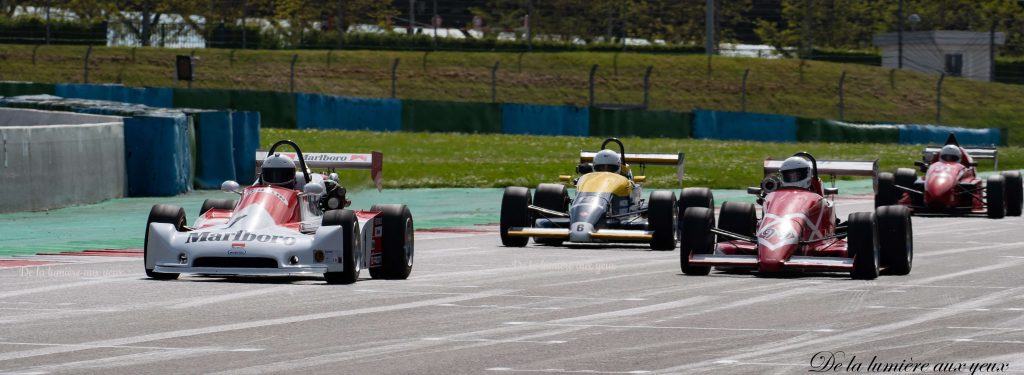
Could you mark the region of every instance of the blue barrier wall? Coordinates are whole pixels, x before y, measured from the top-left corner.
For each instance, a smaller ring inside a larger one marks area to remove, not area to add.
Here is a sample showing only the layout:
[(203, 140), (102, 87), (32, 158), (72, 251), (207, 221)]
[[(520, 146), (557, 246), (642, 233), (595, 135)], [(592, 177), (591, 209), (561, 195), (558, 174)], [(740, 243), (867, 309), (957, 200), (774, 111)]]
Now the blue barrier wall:
[(693, 138), (704, 139), (739, 140), (785, 142), (795, 142), (797, 133), (796, 119), (790, 116), (741, 112), (726, 112), (703, 110), (695, 110), (693, 124)]
[(195, 127), (197, 144), (196, 151), (197, 156), (195, 178), (195, 186), (200, 189), (218, 189), (225, 180), (236, 180), (236, 175), (233, 145), (234, 141), (231, 112), (210, 111), (197, 113), (195, 117), (196, 121)]
[(147, 105), (151, 107), (168, 108), (173, 107), (173, 90), (168, 88), (143, 88), (127, 87), (115, 84), (58, 84), (55, 88), (55, 95), (59, 97), (112, 101)]
[(184, 114), (162, 114), (160, 115), (131, 117), (124, 120), (125, 163), (127, 174), (127, 195), (132, 197), (147, 196), (171, 196), (189, 191), (191, 186), (189, 179), (191, 172), (191, 153), (189, 149), (188, 120)]
[(234, 152), (235, 172), (236, 178), (239, 183), (245, 185), (255, 182), (255, 154), (260, 146), (260, 112), (232, 112), (232, 128)]
[(899, 143), (904, 144), (944, 144), (947, 138), (949, 133), (954, 133), (959, 143), (963, 146), (996, 146), (1001, 145), (1001, 130), (996, 128), (978, 129), (957, 128), (931, 125), (896, 125), (899, 129)]
[(316, 94), (303, 94), (296, 94), (297, 124), (298, 128), (307, 129), (369, 130), (374, 131), (397, 131), (401, 129), (402, 104), (400, 100), (394, 99), (375, 99), (355, 98)]
[(590, 116), (588, 108), (580, 108), (568, 106), (554, 106), (515, 104), (503, 104), (501, 110), (502, 132), (507, 134), (558, 135), (589, 136), (589, 124)]

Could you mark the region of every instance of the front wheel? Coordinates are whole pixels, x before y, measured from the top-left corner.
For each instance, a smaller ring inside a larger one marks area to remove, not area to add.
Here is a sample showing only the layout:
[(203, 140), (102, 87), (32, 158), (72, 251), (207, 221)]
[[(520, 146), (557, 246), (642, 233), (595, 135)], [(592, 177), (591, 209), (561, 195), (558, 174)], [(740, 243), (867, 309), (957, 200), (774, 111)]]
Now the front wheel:
[(1003, 176), (999, 175), (993, 175), (988, 178), (986, 186), (986, 197), (987, 217), (995, 219), (1003, 218), (1006, 214), (1006, 205), (1005, 196), (1006, 192), (1005, 187), (1005, 180)]
[(670, 251), (676, 249), (676, 222), (677, 218), (676, 203), (676, 198), (674, 193), (669, 191), (656, 191), (651, 193), (648, 208), (648, 230), (653, 232), (650, 245), (653, 250), (663, 250)]
[(525, 247), (530, 239), (527, 237), (513, 237), (508, 235), (509, 229), (515, 227), (529, 227), (530, 215), (528, 207), (531, 203), (528, 189), (524, 187), (507, 187), (504, 191), (501, 207), (500, 220), (500, 236), (503, 245), (509, 247)]
[(359, 276), (361, 265), (356, 253), (361, 251), (359, 236), (359, 230), (355, 213), (350, 210), (331, 210), (324, 214), (322, 221), (322, 226), (340, 226), (343, 234), (342, 268), (343, 272), (326, 272), (324, 276), (328, 284), (350, 284), (356, 282)]
[(1021, 216), (1024, 209), (1024, 182), (1022, 182), (1022, 177), (1020, 171), (1008, 171), (1002, 173), (1005, 181), (1006, 213), (1007, 216)]
[(180, 207), (171, 205), (159, 204), (153, 206), (148, 218), (146, 228), (146, 233), (144, 239), (144, 263), (146, 275), (151, 278), (161, 280), (171, 280), (179, 278), (179, 273), (164, 273), (156, 272), (152, 269), (148, 268), (149, 248), (149, 228), (151, 223), (162, 223), (173, 224), (178, 232), (185, 232), (186, 220), (184, 210)]
[(883, 206), (897, 204), (898, 196), (894, 175), (892, 173), (884, 172), (878, 174), (878, 181), (877, 191), (874, 198), (875, 207), (877, 208)]
[(851, 273), (851, 278), (868, 280), (877, 278), (879, 274), (879, 250), (874, 213), (866, 212), (851, 213), (848, 222), (848, 251), (853, 257), (853, 269)]
[[(564, 213), (568, 213), (569, 201), (568, 193), (565, 186), (560, 184), (541, 183), (538, 186), (534, 193), (533, 201), (536, 206), (550, 210)], [(557, 238), (534, 238), (534, 242), (542, 245), (559, 246), (563, 243), (563, 239)], [(541, 213), (539, 219), (546, 216)]]
[(414, 229), (412, 215), (407, 206), (398, 204), (381, 204), (371, 206), (371, 211), (382, 211), (382, 244), (383, 250), (382, 263), (379, 267), (370, 269), (371, 278), (398, 279), (407, 279), (412, 270), (414, 258)]
[(913, 257), (913, 240), (911, 214), (908, 207), (894, 205), (879, 207), (876, 211), (877, 229), (881, 256), (886, 269), (886, 273), (896, 275), (907, 275), (911, 272)]
[(715, 245), (714, 243), (715, 235), (710, 231), (714, 226), (714, 216), (712, 211), (705, 207), (690, 207), (685, 212), (681, 221), (683, 230), (681, 234), (680, 243), (680, 259), (681, 271), (687, 275), (709, 275), (711, 266), (690, 266), (689, 261), (691, 254), (712, 254)]

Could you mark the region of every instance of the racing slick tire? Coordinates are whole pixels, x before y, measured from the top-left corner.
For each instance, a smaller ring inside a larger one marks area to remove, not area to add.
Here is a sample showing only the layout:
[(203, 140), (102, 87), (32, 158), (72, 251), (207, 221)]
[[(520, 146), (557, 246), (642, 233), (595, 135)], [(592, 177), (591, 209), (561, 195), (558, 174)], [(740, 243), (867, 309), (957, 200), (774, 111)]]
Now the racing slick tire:
[(414, 232), (413, 219), (410, 211), (406, 205), (396, 204), (379, 204), (371, 206), (371, 211), (382, 211), (383, 234), (381, 239), (383, 248), (382, 265), (376, 268), (370, 268), (371, 277), (377, 279), (407, 279), (412, 270), (414, 258)]
[(1007, 211), (1006, 206), (1006, 197), (1005, 180), (1003, 176), (999, 175), (993, 175), (988, 178), (986, 186), (986, 199), (987, 217), (995, 219), (999, 219), (1005, 216)]
[(878, 174), (878, 189), (873, 200), (876, 208), (883, 206), (892, 205), (897, 203), (898, 197), (899, 195), (896, 188), (895, 176), (892, 173), (884, 172)]
[[(148, 262), (148, 257), (149, 253), (148, 244), (149, 224), (154, 223), (163, 223), (174, 224), (177, 231), (181, 232), (185, 231), (186, 220), (184, 211), (181, 207), (163, 204), (153, 205), (147, 221), (144, 243), (144, 267)], [(172, 280), (179, 278), (179, 273), (163, 273), (155, 272), (151, 269), (146, 268), (145, 271), (147, 276), (154, 279), (163, 280)]]
[(691, 266), (689, 263), (689, 258), (691, 254), (710, 254), (713, 252), (715, 235), (710, 231), (714, 226), (714, 215), (710, 208), (703, 207), (690, 207), (683, 213), (681, 222), (685, 222), (682, 227), (680, 242), (680, 260), (681, 270), (684, 274), (696, 276), (709, 275), (711, 268), (710, 266)]
[(206, 199), (203, 203), (200, 210), (199, 215), (201, 216), (211, 209), (233, 210), (236, 204), (236, 201), (228, 199)]
[(881, 262), (885, 267), (885, 273), (895, 275), (907, 275), (911, 271), (913, 259), (913, 240), (911, 214), (909, 207), (897, 205), (883, 206), (876, 209), (876, 218), (877, 222), (876, 229), (878, 236), (881, 258)]
[(678, 215), (676, 211), (677, 207), (675, 194), (670, 191), (653, 191), (650, 196), (648, 206), (648, 230), (653, 232), (650, 244), (652, 250), (671, 251), (676, 249), (676, 222)]
[(361, 251), (359, 228), (354, 211), (348, 210), (332, 210), (325, 213), (322, 219), (322, 226), (341, 226), (343, 233), (342, 259), (343, 265), (343, 272), (328, 272), (324, 274), (325, 279), (328, 284), (351, 284), (357, 281), (361, 269), (361, 265), (357, 256), (357, 252)]
[[(538, 185), (534, 193), (533, 201), (536, 206), (550, 210), (560, 212), (567, 213), (569, 205), (569, 197), (565, 186), (560, 184), (555, 184), (543, 183)], [(559, 246), (563, 243), (563, 239), (551, 238), (534, 238), (534, 243), (545, 245)], [(544, 218), (543, 214), (537, 214)]]
[[(745, 236), (754, 237), (757, 224), (756, 213), (756, 209), (754, 205), (749, 203), (735, 202), (724, 202), (719, 213), (719, 229)], [(718, 235), (717, 242), (722, 242), (732, 240), (729, 238)]]
[(912, 189), (917, 179), (917, 173), (914, 169), (908, 168), (898, 168), (894, 176), (896, 185), (900, 186), (905, 188)]
[(1006, 213), (1007, 216), (1021, 216), (1024, 208), (1024, 181), (1019, 171), (1008, 171), (1002, 173), (1005, 181)]
[(853, 257), (853, 268), (850, 276), (855, 279), (871, 280), (877, 278), (879, 274), (879, 263), (880, 253), (874, 213), (868, 212), (859, 212), (848, 215), (848, 251)]
[[(694, 207), (707, 207), (711, 212), (713, 222), (714, 220), (714, 208), (715, 208), (713, 195), (711, 190), (707, 188), (684, 188), (680, 194), (677, 203), (678, 208), (677, 211), (680, 216), (684, 215), (687, 208)], [(678, 222), (680, 236), (683, 232), (684, 221), (680, 219)]]
[(500, 236), (503, 245), (509, 247), (523, 247), (527, 245), (529, 237), (514, 237), (508, 236), (508, 229), (514, 227), (530, 227), (531, 216), (528, 207), (531, 203), (529, 191), (526, 187), (506, 187), (503, 195), (500, 216)]

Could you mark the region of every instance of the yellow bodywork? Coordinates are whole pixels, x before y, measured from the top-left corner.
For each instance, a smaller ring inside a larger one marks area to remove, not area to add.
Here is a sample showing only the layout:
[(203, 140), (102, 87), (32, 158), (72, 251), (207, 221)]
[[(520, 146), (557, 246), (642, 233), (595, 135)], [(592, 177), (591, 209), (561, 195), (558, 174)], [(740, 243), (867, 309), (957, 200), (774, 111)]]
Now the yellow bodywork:
[(577, 184), (577, 192), (582, 193), (599, 193), (603, 192), (612, 194), (621, 197), (629, 197), (632, 192), (632, 183), (625, 177), (617, 173), (605, 172), (593, 172), (584, 175), (580, 178)]

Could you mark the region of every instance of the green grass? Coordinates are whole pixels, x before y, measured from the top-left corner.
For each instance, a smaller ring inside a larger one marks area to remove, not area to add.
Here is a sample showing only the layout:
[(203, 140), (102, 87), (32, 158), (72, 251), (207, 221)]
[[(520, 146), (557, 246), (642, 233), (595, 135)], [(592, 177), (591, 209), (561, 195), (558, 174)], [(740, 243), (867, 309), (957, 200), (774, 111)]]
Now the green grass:
[[(365, 152), (375, 150), (384, 152), (384, 185), (390, 188), (532, 186), (542, 182), (558, 182), (558, 175), (574, 174), (580, 149), (595, 150), (601, 145), (602, 138), (501, 135), (476, 135), (437, 133), (334, 131), (263, 129), (261, 135), (263, 150), (280, 139), (291, 139), (307, 152)], [(880, 160), (881, 171), (891, 171), (898, 167), (913, 167), (913, 162), (920, 159), (922, 146), (901, 145), (816, 143), (771, 143), (676, 139), (622, 138), (627, 152), (656, 152), (671, 153), (684, 152), (686, 156), (684, 185), (731, 189), (757, 185), (762, 177), (762, 161), (767, 157), (781, 159), (800, 151), (808, 151), (820, 159)], [(672, 167), (652, 166), (647, 169), (648, 186), (667, 188), (678, 187)], [(1019, 169), (1024, 167), (1024, 149), (1017, 147), (1000, 148), (1000, 169)], [(370, 186), (369, 172), (345, 171), (341, 177), (347, 185)], [(991, 163), (980, 165), (979, 170), (992, 170)]]
[[(620, 54), (589, 52), (533, 53), (353, 51), (332, 52), (329, 66), (327, 51), (236, 51), (232, 59), (230, 50), (206, 49), (195, 51), (199, 59), (195, 87), (288, 91), (290, 56), (298, 54), (296, 91), (366, 97), (389, 97), (391, 61), (399, 57), (398, 98), (467, 101), (490, 101), (490, 68), (498, 60), (498, 100), (506, 102), (583, 106), (587, 103), (587, 73), (591, 64), (599, 64), (596, 89), (598, 103), (640, 103), (642, 99), (642, 77), (645, 66), (652, 65), (651, 109), (686, 111), (696, 108), (739, 111), (743, 70), (749, 68), (748, 111), (820, 118), (838, 118), (838, 81), (842, 70), (847, 72), (845, 87), (845, 120), (896, 123), (936, 123), (936, 76), (904, 71), (897, 72), (891, 85), (889, 70), (862, 65), (809, 61), (801, 74), (800, 61), (715, 57), (709, 77), (705, 56), (626, 53)], [(1024, 86), (980, 82), (957, 78), (946, 78), (943, 91), (942, 124), (973, 127), (1009, 127), (1011, 145), (1024, 145), (1024, 107), (1018, 104), (1024, 93)], [(100, 48), (94, 48), (90, 62), (90, 82), (146, 86), (173, 87), (173, 57), (177, 54), (189, 54), (189, 50), (146, 48)], [(40, 46), (35, 66), (32, 62), (32, 45), (0, 45), (0, 79), (56, 83), (82, 82), (84, 46)]]

